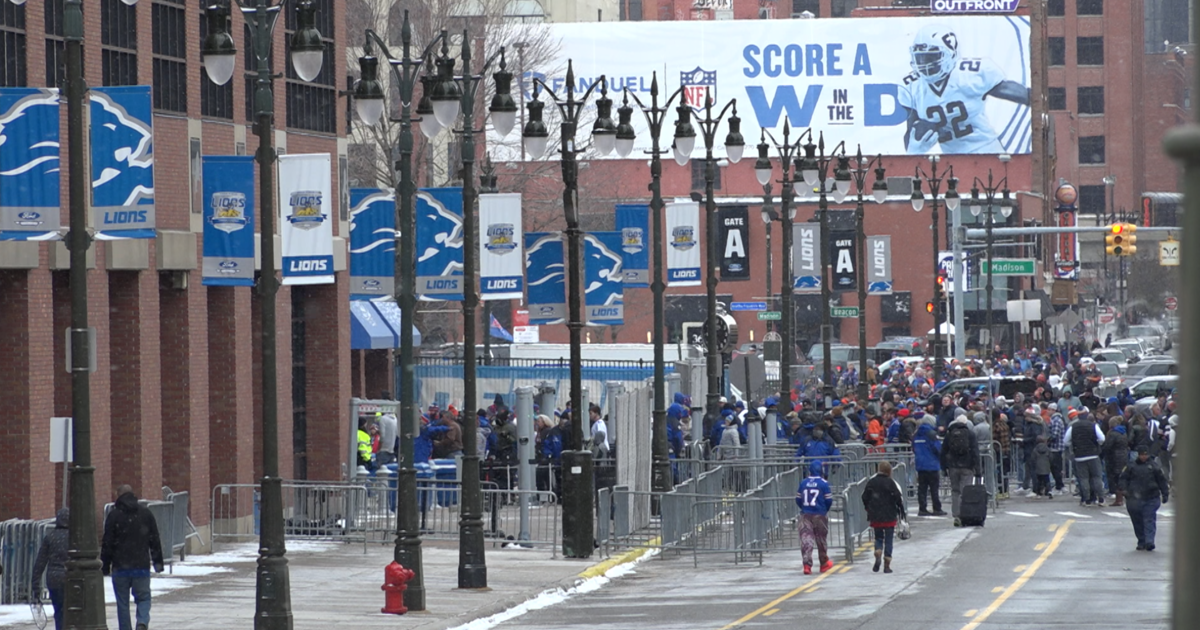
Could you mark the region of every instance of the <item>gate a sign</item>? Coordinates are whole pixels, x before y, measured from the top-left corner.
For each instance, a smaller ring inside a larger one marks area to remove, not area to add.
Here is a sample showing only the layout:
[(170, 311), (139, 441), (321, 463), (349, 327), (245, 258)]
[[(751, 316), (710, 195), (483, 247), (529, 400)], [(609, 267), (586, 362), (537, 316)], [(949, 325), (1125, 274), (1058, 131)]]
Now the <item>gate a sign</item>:
[(749, 258), (749, 212), (747, 206), (722, 207), (719, 212), (720, 228), (721, 258), (720, 277), (721, 281), (742, 281), (750, 279)]
[(854, 231), (837, 231), (831, 233), (830, 248), (830, 261), (832, 276), (832, 282), (831, 291), (848, 291), (857, 290), (857, 239)]

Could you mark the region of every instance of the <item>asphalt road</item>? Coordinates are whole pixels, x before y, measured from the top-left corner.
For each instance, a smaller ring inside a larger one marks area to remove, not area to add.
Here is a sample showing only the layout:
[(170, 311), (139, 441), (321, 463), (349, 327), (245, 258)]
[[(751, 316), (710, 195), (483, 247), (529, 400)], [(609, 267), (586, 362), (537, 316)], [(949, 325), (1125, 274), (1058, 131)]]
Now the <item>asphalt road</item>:
[(1173, 531), (1172, 504), (1161, 510), (1156, 552), (1138, 552), (1129, 519), (1122, 508), (1083, 508), (1068, 496), (1051, 500), (1018, 498), (1003, 502), (999, 513), (989, 516), (986, 528), (954, 528), (946, 518), (913, 519), (913, 539), (896, 544), (893, 574), (872, 573), (868, 555), (859, 555), (854, 564), (840, 563), (826, 575), (803, 576), (798, 551), (767, 555), (762, 566), (732, 563), (715, 557), (702, 558), (696, 569), (691, 556), (657, 558), (640, 563), (636, 571), (595, 592), (572, 598), (557, 606), (529, 613), (498, 627), (547, 629), (587, 627), (594, 630), (639, 628), (727, 630), (733, 628), (819, 628), (823, 630), (994, 630), (1020, 628), (1085, 628), (1089, 630), (1161, 629), (1167, 627), (1170, 591), (1170, 559)]

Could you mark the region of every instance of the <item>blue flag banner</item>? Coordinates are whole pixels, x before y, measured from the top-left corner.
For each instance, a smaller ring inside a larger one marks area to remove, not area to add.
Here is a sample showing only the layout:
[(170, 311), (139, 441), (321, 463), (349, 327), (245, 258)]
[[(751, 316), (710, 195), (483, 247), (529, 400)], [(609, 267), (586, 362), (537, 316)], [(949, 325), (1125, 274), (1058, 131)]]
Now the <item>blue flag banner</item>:
[(154, 196), (152, 105), (150, 86), (126, 86), (122, 87), (95, 87), (90, 89), (90, 135), (93, 225), (97, 228), (96, 238), (103, 240), (126, 238), (155, 238), (156, 222)]
[(512, 334), (504, 328), (494, 315), (490, 315), (490, 329), (489, 334), (493, 337), (498, 338), (512, 342), (513, 338)]
[(585, 321), (587, 325), (620, 325), (624, 323), (623, 314), (623, 280), (621, 242), (621, 232), (595, 232), (585, 235), (584, 246), (584, 283), (586, 312)]
[(621, 248), (623, 259), (623, 283), (625, 288), (649, 288), (649, 274), (650, 254), (646, 246), (649, 235), (649, 206), (641, 204), (618, 204), (615, 208), (615, 229), (622, 234)]
[(255, 279), (255, 181), (254, 158), (250, 156), (202, 156), (203, 195), (204, 203), (202, 266), (202, 284), (210, 286), (253, 286)]
[(60, 238), (60, 189), (59, 98), (57, 89), (19, 88), (2, 88), (0, 92), (0, 240), (56, 240)]
[(418, 191), (416, 210), (416, 289), (419, 299), (426, 300), (463, 301), (463, 245), (462, 192), (460, 187), (422, 189)]
[(372, 299), (394, 294), (395, 248), (395, 205), (394, 192), (376, 189), (351, 189), (349, 269), (351, 282), (350, 300)]
[(562, 323), (566, 320), (565, 273), (562, 237), (560, 233), (540, 233), (533, 232), (524, 234), (527, 296), (530, 325), (541, 325)]

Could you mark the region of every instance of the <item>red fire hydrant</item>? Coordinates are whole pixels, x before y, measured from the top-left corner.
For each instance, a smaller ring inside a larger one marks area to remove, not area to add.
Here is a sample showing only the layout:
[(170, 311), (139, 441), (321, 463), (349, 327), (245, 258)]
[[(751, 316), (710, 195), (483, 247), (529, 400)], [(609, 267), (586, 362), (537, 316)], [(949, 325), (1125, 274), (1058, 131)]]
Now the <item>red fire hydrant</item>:
[(404, 605), (404, 594), (407, 589), (407, 583), (415, 576), (414, 572), (394, 561), (385, 568), (385, 583), (380, 587), (385, 593), (385, 607), (381, 609), (382, 613), (399, 615), (407, 613), (408, 609)]

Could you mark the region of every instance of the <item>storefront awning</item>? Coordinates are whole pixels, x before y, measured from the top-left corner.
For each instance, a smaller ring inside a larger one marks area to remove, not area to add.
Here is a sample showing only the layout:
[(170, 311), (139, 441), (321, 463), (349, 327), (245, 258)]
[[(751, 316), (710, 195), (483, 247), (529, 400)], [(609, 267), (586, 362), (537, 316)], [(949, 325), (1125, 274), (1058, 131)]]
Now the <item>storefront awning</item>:
[(351, 349), (357, 350), (374, 349), (386, 349), (395, 347), (398, 338), (381, 314), (368, 301), (352, 301), (350, 305), (351, 321)]
[[(396, 303), (388, 301), (372, 301), (370, 303), (379, 313), (392, 330), (396, 336), (395, 346), (391, 346), (398, 348), (400, 344), (399, 339), (402, 329), (402, 317), (400, 309)], [(412, 330), (414, 347), (419, 346), (422, 342), (421, 334), (417, 328), (413, 325)]]

